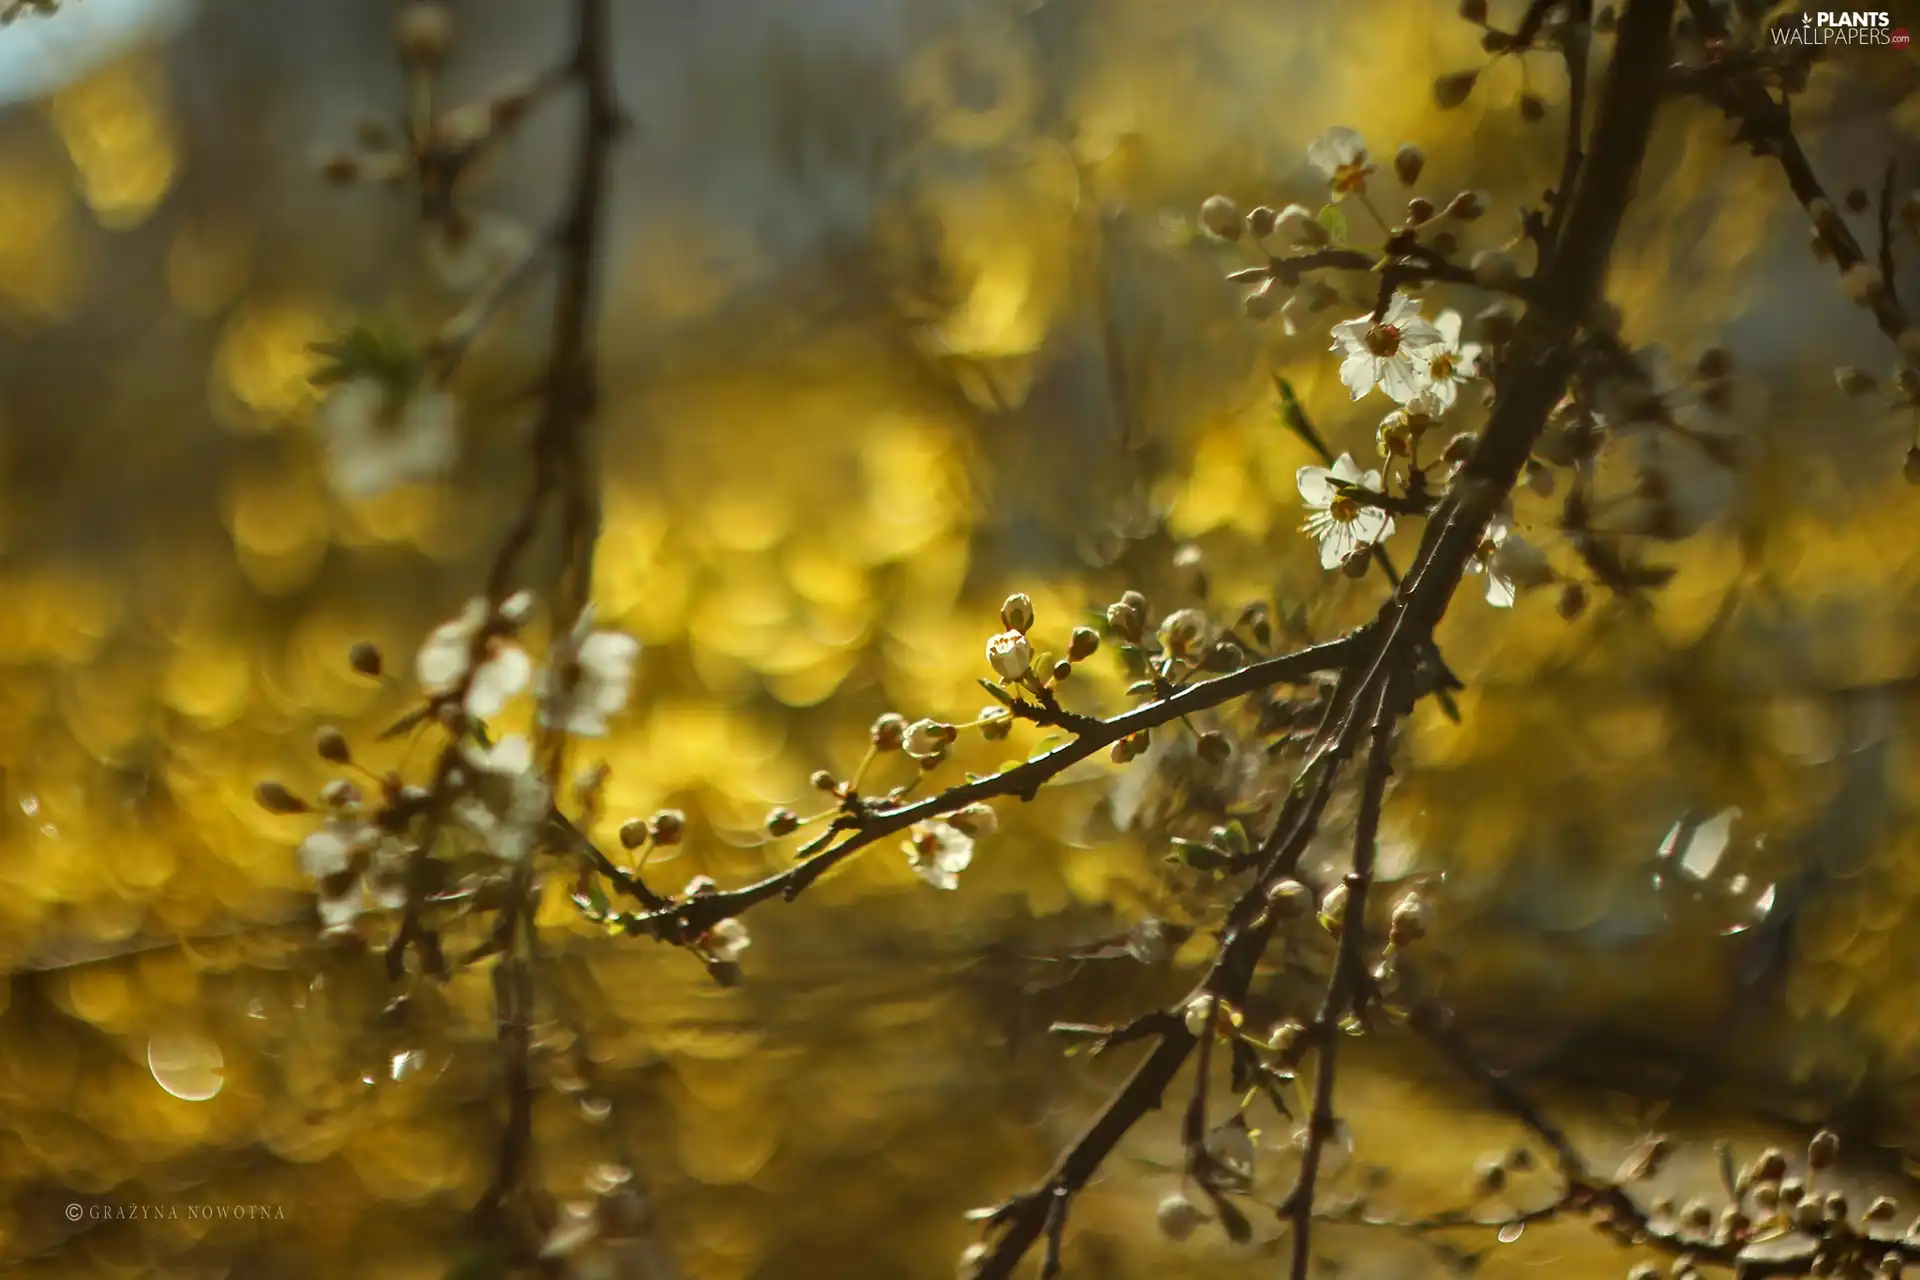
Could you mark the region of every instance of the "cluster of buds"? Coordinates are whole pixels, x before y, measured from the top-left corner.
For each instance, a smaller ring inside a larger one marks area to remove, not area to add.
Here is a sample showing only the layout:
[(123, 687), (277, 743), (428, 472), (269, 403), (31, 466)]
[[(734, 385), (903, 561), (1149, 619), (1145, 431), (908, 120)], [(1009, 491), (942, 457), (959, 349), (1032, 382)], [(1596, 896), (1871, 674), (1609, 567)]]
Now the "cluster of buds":
[(999, 613), (1004, 630), (989, 639), (986, 646), (986, 659), (1003, 685), (1019, 685), (1044, 696), (1047, 690), (1070, 677), (1076, 664), (1092, 657), (1100, 647), (1100, 635), (1090, 627), (1077, 627), (1071, 632), (1065, 656), (1056, 660), (1049, 654), (1036, 655), (1029, 635), (1036, 621), (1033, 603), (1025, 593), (1014, 593), (1006, 598)]

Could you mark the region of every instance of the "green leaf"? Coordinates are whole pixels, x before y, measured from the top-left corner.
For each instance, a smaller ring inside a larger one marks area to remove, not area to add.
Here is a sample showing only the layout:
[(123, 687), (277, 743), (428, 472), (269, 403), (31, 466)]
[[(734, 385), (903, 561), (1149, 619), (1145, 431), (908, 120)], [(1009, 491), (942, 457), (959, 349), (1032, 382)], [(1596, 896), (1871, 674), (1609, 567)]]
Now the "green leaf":
[(1315, 219), (1326, 231), (1334, 244), (1345, 244), (1348, 234), (1346, 218), (1335, 204), (1328, 204), (1320, 210)]
[(978, 683), (991, 697), (1010, 708), (1014, 705), (1014, 700), (1011, 695), (997, 684), (984, 678), (980, 678)]
[(1147, 676), (1147, 657), (1145, 651), (1138, 646), (1127, 644), (1120, 646), (1119, 650), (1124, 668), (1129, 675), (1138, 678)]

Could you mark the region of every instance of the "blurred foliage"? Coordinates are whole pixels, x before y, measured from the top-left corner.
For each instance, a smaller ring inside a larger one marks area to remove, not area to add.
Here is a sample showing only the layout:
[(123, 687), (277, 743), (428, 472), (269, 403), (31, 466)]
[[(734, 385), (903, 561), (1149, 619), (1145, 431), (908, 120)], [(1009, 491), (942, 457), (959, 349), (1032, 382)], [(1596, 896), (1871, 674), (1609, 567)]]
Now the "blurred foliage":
[[(1430, 78), (1479, 60), (1472, 29), (1432, 0), (1278, 6), (1242, 0), (1050, 0), (930, 9), (902, 27), (838, 6), (810, 28), (759, 14), (730, 41), (687, 39), (680, 125), (640, 136), (606, 273), (602, 616), (645, 641), (637, 703), (608, 742), (607, 848), (621, 819), (672, 803), (695, 820), (670, 877), (756, 878), (788, 856), (758, 834), (767, 806), (802, 800), (813, 768), (852, 771), (878, 711), (971, 717), (998, 598), (1025, 589), (1049, 634), (1135, 584), (1168, 608), (1195, 593), (1170, 550), (1198, 544), (1213, 601), (1273, 598), (1324, 637), (1368, 615), (1381, 587), (1321, 573), (1299, 526), (1294, 471), (1313, 457), (1276, 422), (1269, 374), (1288, 376), (1337, 450), (1370, 451), (1378, 408), (1350, 405), (1319, 340), (1245, 322), (1191, 213), (1215, 189), (1250, 203), (1313, 198), (1304, 144), (1330, 123), (1424, 147), (1435, 194), (1472, 185), (1507, 210), (1553, 180), (1560, 76), (1534, 68), (1548, 123), (1521, 121), (1519, 67), (1497, 63), (1462, 110), (1433, 113)], [(344, 6), (325, 22), (366, 28), (283, 84), (301, 49), (254, 33), (247, 73), (189, 80), (238, 7), (210, 3), (177, 43), (112, 61), (0, 124), (0, 1085), (0, 1262), (11, 1275), (442, 1275), (487, 1175), (499, 1110), (489, 990), (481, 973), (409, 987), (404, 1017), (375, 958), (321, 952), (291, 848), (302, 828), (252, 805), (258, 776), (317, 786), (310, 731), (331, 722), (364, 739), (404, 707), (345, 668), (353, 640), (403, 655), (468, 593), (521, 484), (512, 389), (538, 353), (529, 324), (483, 344), (462, 377), (476, 420), (458, 480), (344, 506), (324, 490), (309, 436), (311, 345), (370, 309), (428, 322), (450, 308), (416, 264), (403, 203), (325, 190), (300, 162), (329, 129), (388, 99), (379, 5)], [(1444, 871), (1432, 952), (1444, 995), (1518, 1063), (1585, 1082), (1576, 1124), (1603, 1151), (1683, 1096), (1704, 1125), (1729, 1092), (1772, 1117), (1847, 1114), (1893, 1148), (1919, 1151), (1920, 1023), (1911, 1016), (1920, 890), (1917, 495), (1897, 475), (1908, 426), (1831, 391), (1834, 362), (1885, 366), (1876, 338), (1809, 263), (1778, 173), (1731, 147), (1716, 113), (1677, 103), (1663, 123), (1611, 283), (1632, 340), (1731, 347), (1756, 395), (1740, 420), (1755, 449), (1730, 508), (1664, 557), (1679, 573), (1648, 609), (1604, 600), (1569, 624), (1542, 598), (1498, 614), (1463, 593), (1440, 638), (1465, 685), (1459, 725), (1424, 710), (1391, 805), (1390, 872)], [(1172, 904), (1150, 815), (1177, 810), (1177, 764), (1092, 769), (1011, 813), (953, 896), (929, 893), (892, 848), (874, 849), (798, 904), (757, 913), (745, 987), (721, 991), (683, 954), (593, 936), (550, 885), (548, 978), (579, 1024), (543, 1027), (539, 1169), (559, 1194), (625, 1196), (640, 1222), (631, 1275), (938, 1277), (971, 1237), (958, 1212), (1030, 1183), (1113, 1079), (1046, 1043), (1048, 1019), (1119, 1015), (1182, 990), (1181, 977), (1049, 959)], [(1398, 1064), (1360, 1076), (1347, 1103), (1358, 1161), (1396, 1169), (1410, 1207), (1456, 1203), (1475, 1153), (1513, 1139), (1440, 1077)], [(1912, 157), (1920, 84), (1898, 51), (1827, 65), (1804, 112), (1836, 189)], [(1226, 1274), (1224, 1243), (1168, 1250), (1144, 1212), (1171, 1177), (1127, 1160), (1075, 1210), (1074, 1275)], [(1580, 1234), (1539, 1232), (1492, 1255), (1488, 1271), (1618, 1274), (1627, 1260)], [(475, 5), (476, 61), (508, 65), (555, 43), (541, 5)], [(66, 1221), (67, 1203), (284, 1205), (284, 1221)], [(1672, 828), (1738, 809), (1714, 857), (1657, 857)], [(676, 36), (670, 15), (617, 5), (630, 47)], [(1416, 1274), (1434, 1258), (1396, 1237), (1363, 1274)], [(490, 178), (508, 202), (546, 180), (539, 157)], [(1134, 1155), (1172, 1161), (1172, 1124), (1144, 1126)], [(728, 161), (672, 183), (705, 145)], [(1080, 703), (1115, 704), (1117, 670)]]

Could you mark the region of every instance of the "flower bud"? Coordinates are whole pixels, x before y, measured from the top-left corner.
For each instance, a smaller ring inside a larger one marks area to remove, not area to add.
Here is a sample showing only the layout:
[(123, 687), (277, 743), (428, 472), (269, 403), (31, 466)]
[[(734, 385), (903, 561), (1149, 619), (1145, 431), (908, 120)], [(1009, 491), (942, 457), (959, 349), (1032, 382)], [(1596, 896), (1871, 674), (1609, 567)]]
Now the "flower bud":
[(1429, 910), (1424, 900), (1417, 894), (1408, 894), (1395, 907), (1390, 920), (1389, 941), (1396, 946), (1406, 946), (1426, 936), (1429, 924)]
[(1431, 220), (1437, 211), (1431, 201), (1423, 197), (1414, 197), (1407, 202), (1406, 221), (1409, 226), (1420, 226)]
[(1068, 659), (1075, 662), (1085, 661), (1098, 651), (1100, 641), (1098, 633), (1091, 628), (1083, 626), (1074, 629), (1069, 638)]
[(873, 746), (877, 751), (884, 752), (899, 750), (903, 743), (907, 726), (907, 720), (897, 713), (890, 712), (882, 715), (873, 722), (870, 731), (870, 738)]
[(1033, 655), (1031, 644), (1019, 630), (1010, 630), (994, 636), (987, 642), (986, 655), (990, 664), (1003, 681), (1020, 681), (1031, 672)]
[(765, 820), (765, 827), (769, 835), (776, 838), (786, 836), (797, 830), (800, 824), (799, 815), (789, 808), (777, 807), (769, 812)]
[(1588, 595), (1584, 586), (1578, 582), (1568, 582), (1563, 586), (1556, 603), (1556, 611), (1563, 621), (1573, 622), (1583, 615), (1588, 603)]
[(1025, 593), (1015, 593), (1008, 596), (1001, 607), (1000, 615), (1004, 628), (1024, 635), (1034, 625), (1035, 613), (1031, 599)]
[(1869, 206), (1869, 198), (1867, 192), (1859, 186), (1851, 187), (1845, 194), (1843, 201), (1844, 205), (1850, 213), (1859, 214), (1864, 213)]
[(1349, 899), (1349, 891), (1344, 881), (1335, 884), (1323, 895), (1320, 906), (1319, 917), (1320, 922), (1329, 932), (1338, 933), (1343, 926)]
[(446, 6), (433, 0), (410, 0), (401, 9), (396, 19), (395, 39), (404, 59), (411, 64), (424, 67), (437, 66), (443, 59), (450, 44), (452, 32), (452, 16)]
[(1873, 306), (1885, 296), (1885, 281), (1878, 270), (1862, 262), (1854, 264), (1841, 274), (1841, 291), (1852, 301), (1861, 306)]
[(629, 852), (637, 850), (645, 844), (649, 836), (649, 827), (643, 819), (635, 818), (622, 823), (617, 836), (622, 848)]
[(813, 789), (830, 793), (837, 791), (839, 783), (832, 773), (823, 769), (813, 771), (808, 782)]
[(1142, 637), (1144, 622), (1142, 615), (1122, 600), (1109, 606), (1106, 613), (1107, 622), (1113, 632), (1127, 642), (1137, 644)]
[(1268, 888), (1266, 898), (1269, 912), (1275, 920), (1290, 920), (1302, 918), (1311, 910), (1313, 903), (1311, 890), (1299, 881), (1291, 878), (1282, 878)]
[(1897, 1202), (1889, 1196), (1878, 1196), (1869, 1205), (1864, 1213), (1864, 1221), (1871, 1223), (1878, 1223), (1890, 1221), (1896, 1216), (1898, 1209)]
[(341, 809), (348, 808), (359, 804), (362, 798), (359, 788), (348, 779), (335, 779), (328, 782), (323, 788), (321, 794), (322, 803), (330, 808)]
[(1210, 634), (1210, 625), (1204, 613), (1196, 609), (1183, 609), (1169, 615), (1162, 621), (1158, 634), (1161, 646), (1173, 656), (1187, 661), (1195, 657)]
[(1433, 82), (1433, 96), (1436, 106), (1443, 110), (1453, 109), (1463, 104), (1471, 94), (1477, 80), (1478, 70), (1468, 70), (1441, 75)]
[(1241, 216), (1237, 204), (1229, 197), (1217, 194), (1207, 198), (1201, 205), (1200, 220), (1203, 227), (1211, 234), (1219, 239), (1231, 242), (1239, 239), (1242, 232)]
[(1188, 1240), (1206, 1220), (1205, 1214), (1185, 1195), (1176, 1192), (1163, 1199), (1156, 1209), (1156, 1222), (1161, 1233), (1171, 1240), (1178, 1242)]
[(1733, 373), (1733, 357), (1725, 347), (1709, 347), (1701, 352), (1694, 365), (1695, 377), (1706, 380), (1724, 379)]
[(1459, 16), (1464, 20), (1475, 25), (1484, 25), (1488, 16), (1488, 7), (1487, 0), (1461, 0), (1458, 10)]
[(363, 175), (363, 166), (357, 156), (342, 151), (329, 151), (321, 156), (317, 163), (318, 172), (324, 181), (335, 186), (347, 186), (359, 182)]
[(983, 838), (995, 834), (998, 829), (997, 814), (991, 806), (983, 803), (976, 803), (964, 807), (950, 816), (948, 823), (970, 837)]
[(1485, 204), (1477, 192), (1469, 190), (1458, 193), (1449, 203), (1443, 212), (1445, 216), (1464, 222), (1476, 221), (1485, 211)]
[(316, 753), (323, 759), (333, 764), (346, 765), (351, 762), (351, 752), (344, 736), (338, 729), (332, 726), (324, 726), (316, 732), (315, 745)]
[(257, 784), (254, 793), (255, 802), (268, 813), (285, 816), (310, 812), (311, 808), (308, 803), (292, 793), (285, 785), (277, 781), (267, 780)]
[(367, 640), (353, 643), (349, 650), (348, 659), (350, 668), (356, 673), (369, 678), (377, 678), (382, 674), (383, 666), (382, 655), (377, 646)]
[(1261, 205), (1250, 211), (1246, 219), (1247, 230), (1256, 239), (1264, 239), (1274, 231), (1279, 215), (1271, 206)]
[(684, 836), (685, 826), (685, 814), (677, 809), (666, 809), (653, 814), (650, 824), (650, 834), (655, 845), (663, 847), (677, 845)]
[(1345, 556), (1341, 566), (1342, 571), (1349, 579), (1358, 580), (1366, 578), (1373, 557), (1371, 547), (1359, 547)]
[(1006, 707), (996, 704), (982, 710), (978, 718), (983, 739), (990, 741), (1003, 741), (1010, 735), (1013, 722), (1012, 714)]
[(1817, 1133), (1809, 1143), (1807, 1158), (1809, 1167), (1816, 1171), (1823, 1170), (1833, 1165), (1839, 1155), (1840, 1141), (1837, 1133), (1829, 1129), (1823, 1129)]
[(1304, 206), (1296, 203), (1286, 206), (1278, 215), (1277, 229), (1288, 242), (1304, 248), (1319, 248), (1329, 244), (1330, 237), (1326, 227), (1316, 219), (1312, 212)]
[(1051, 674), (1055, 682), (1067, 680), (1072, 674), (1072, 663), (1065, 659), (1060, 659), (1054, 663)]
[(1217, 765), (1225, 763), (1232, 755), (1232, 748), (1225, 736), (1217, 731), (1209, 731), (1200, 735), (1196, 744), (1197, 755), (1208, 764)]
[(1854, 366), (1839, 366), (1834, 371), (1834, 376), (1837, 387), (1845, 394), (1851, 396), (1860, 396), (1873, 392), (1878, 386), (1877, 379), (1869, 372)]
[(1149, 745), (1148, 733), (1140, 732), (1121, 739), (1114, 744), (1109, 756), (1115, 764), (1125, 764), (1143, 754)]
[(954, 726), (929, 719), (922, 719), (909, 726), (902, 745), (908, 755), (918, 758), (929, 758), (944, 752), (945, 748), (957, 738), (957, 731)]
[(1410, 187), (1416, 184), (1423, 170), (1425, 161), (1424, 153), (1415, 145), (1408, 143), (1400, 146), (1394, 155), (1393, 166), (1396, 176), (1403, 185)]

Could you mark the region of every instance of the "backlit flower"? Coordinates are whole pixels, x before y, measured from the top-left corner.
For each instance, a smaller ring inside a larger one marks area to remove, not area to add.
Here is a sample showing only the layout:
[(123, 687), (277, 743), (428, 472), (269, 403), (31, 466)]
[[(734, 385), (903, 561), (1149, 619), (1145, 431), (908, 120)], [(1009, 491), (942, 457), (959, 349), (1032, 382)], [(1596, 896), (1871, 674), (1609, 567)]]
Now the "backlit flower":
[[(485, 598), (476, 597), (468, 602), (458, 617), (440, 625), (424, 641), (416, 657), (416, 676), (427, 695), (438, 698), (452, 693), (469, 680), (464, 705), (469, 715), (483, 719), (497, 714), (508, 700), (525, 688), (532, 674), (532, 663), (525, 653), (504, 636), (489, 637), (481, 647), (479, 666), (473, 667), (475, 640), (492, 615)], [(510, 599), (502, 608), (504, 614), (516, 602)]]
[(359, 499), (373, 496), (404, 483), (429, 478), (447, 470), (458, 456), (458, 404), (450, 394), (430, 387), (402, 393), (377, 377), (363, 375), (338, 384), (320, 405), (313, 420), (326, 446), (326, 468), (330, 483), (344, 497)]
[(540, 689), (539, 723), (544, 727), (559, 726), (564, 732), (578, 736), (598, 737), (607, 733), (606, 718), (623, 710), (629, 698), (640, 644), (634, 638), (619, 632), (593, 629), (594, 612), (590, 606), (583, 610), (570, 636), (556, 649), (552, 669), (543, 674)]
[(1339, 375), (1357, 401), (1378, 385), (1390, 398), (1404, 405), (1428, 386), (1430, 359), (1447, 345), (1440, 329), (1419, 314), (1419, 301), (1397, 292), (1379, 321), (1369, 314), (1334, 325), (1332, 350), (1345, 354)]
[(1334, 127), (1311, 143), (1308, 150), (1308, 161), (1327, 179), (1336, 197), (1364, 191), (1366, 176), (1373, 171), (1362, 136), (1352, 128)]
[(941, 820), (916, 824), (902, 843), (912, 869), (921, 879), (936, 888), (946, 890), (957, 890), (957, 875), (971, 864), (974, 840), (950, 824)]
[(1305, 503), (1312, 511), (1302, 529), (1320, 542), (1320, 557), (1323, 568), (1334, 569), (1357, 549), (1377, 543), (1391, 534), (1395, 525), (1389, 516), (1379, 508), (1366, 506), (1357, 499), (1341, 492), (1342, 484), (1380, 491), (1382, 474), (1377, 470), (1362, 473), (1350, 455), (1342, 454), (1331, 469), (1314, 466), (1302, 467), (1297, 474), (1297, 485)]
[(1458, 383), (1478, 376), (1481, 346), (1476, 343), (1461, 343), (1462, 318), (1458, 312), (1450, 310), (1440, 314), (1433, 323), (1444, 344), (1429, 356), (1427, 373), (1428, 385), (1425, 392), (1443, 412), (1455, 403)]

